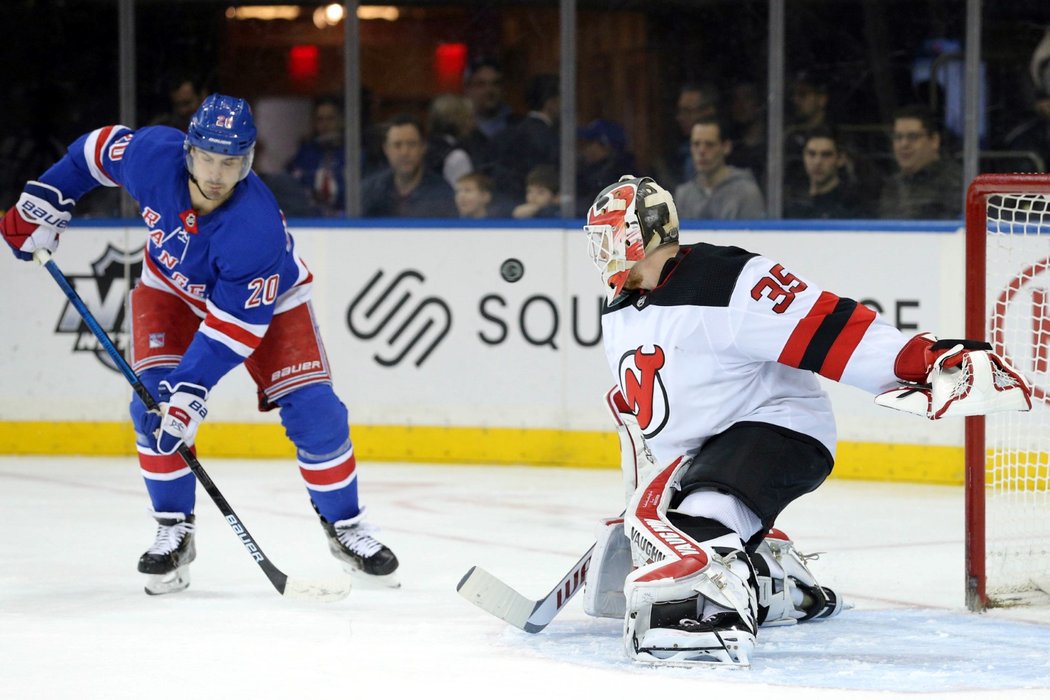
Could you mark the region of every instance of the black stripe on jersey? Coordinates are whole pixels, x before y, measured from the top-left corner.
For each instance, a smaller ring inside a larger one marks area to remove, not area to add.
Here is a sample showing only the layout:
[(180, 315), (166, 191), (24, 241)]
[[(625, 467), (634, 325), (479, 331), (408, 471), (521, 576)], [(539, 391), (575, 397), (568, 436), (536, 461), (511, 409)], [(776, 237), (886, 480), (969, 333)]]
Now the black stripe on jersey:
[(801, 369), (816, 372), (820, 371), (832, 347), (839, 337), (857, 307), (857, 302), (848, 298), (839, 298), (834, 310), (824, 318), (811, 339), (798, 366)]
[[(728, 306), (742, 269), (757, 254), (732, 246), (720, 246), (704, 243), (682, 245), (676, 256), (665, 264), (659, 285), (648, 294), (645, 305), (674, 306), (689, 305), (715, 307), (724, 307)], [(611, 308), (604, 309), (603, 313), (613, 312), (628, 306), (634, 306), (641, 293), (635, 291)]]

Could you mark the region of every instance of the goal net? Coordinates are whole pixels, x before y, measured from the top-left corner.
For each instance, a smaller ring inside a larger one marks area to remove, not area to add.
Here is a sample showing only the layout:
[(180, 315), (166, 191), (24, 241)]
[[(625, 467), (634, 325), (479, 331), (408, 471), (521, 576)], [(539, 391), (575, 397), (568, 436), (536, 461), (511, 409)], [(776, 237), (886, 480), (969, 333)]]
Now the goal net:
[(1015, 605), (1050, 604), (1050, 175), (981, 175), (969, 187), (967, 202), (966, 336), (985, 339), (1028, 380), (1033, 390), (1033, 409), (1029, 412), (1007, 412), (966, 419), (966, 576), (967, 606), (972, 610)]

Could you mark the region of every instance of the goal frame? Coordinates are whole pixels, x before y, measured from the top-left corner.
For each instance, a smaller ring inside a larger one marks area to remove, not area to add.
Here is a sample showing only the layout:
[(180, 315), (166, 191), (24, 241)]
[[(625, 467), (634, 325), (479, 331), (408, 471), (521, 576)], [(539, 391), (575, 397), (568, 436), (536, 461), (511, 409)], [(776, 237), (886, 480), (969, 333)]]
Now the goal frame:
[[(967, 338), (989, 340), (986, 295), (987, 202), (990, 196), (1001, 194), (1050, 194), (1050, 174), (986, 174), (977, 176), (968, 187), (966, 199), (965, 284), (965, 333)], [(985, 475), (986, 464), (985, 435), (985, 420), (983, 416), (965, 417), (965, 509), (966, 529), (965, 552), (965, 589), (966, 605), (971, 611), (980, 612), (989, 606), (986, 584)]]

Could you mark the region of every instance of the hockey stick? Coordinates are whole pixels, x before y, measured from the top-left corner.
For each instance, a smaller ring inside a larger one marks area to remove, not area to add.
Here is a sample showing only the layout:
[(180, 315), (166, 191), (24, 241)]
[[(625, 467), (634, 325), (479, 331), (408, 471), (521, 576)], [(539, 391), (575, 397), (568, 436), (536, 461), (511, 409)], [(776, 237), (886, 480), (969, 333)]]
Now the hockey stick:
[[(269, 560), (197, 459), (191, 450), (183, 442), (178, 449), (179, 454), (212, 499), (245, 548), (260, 567), (276, 590), (285, 597), (329, 602), (345, 598), (350, 590), (350, 578), (327, 581), (311, 581), (288, 577)], [(150, 411), (159, 410), (157, 403), (116, 347), (46, 250), (38, 248), (33, 258), (49, 272), (132, 387), (136, 394)]]
[(468, 571), (457, 585), (459, 594), (485, 611), (528, 633), (538, 633), (546, 627), (583, 585), (595, 546), (593, 544), (555, 587), (545, 596), (536, 601), (527, 598), (482, 568), (475, 566)]

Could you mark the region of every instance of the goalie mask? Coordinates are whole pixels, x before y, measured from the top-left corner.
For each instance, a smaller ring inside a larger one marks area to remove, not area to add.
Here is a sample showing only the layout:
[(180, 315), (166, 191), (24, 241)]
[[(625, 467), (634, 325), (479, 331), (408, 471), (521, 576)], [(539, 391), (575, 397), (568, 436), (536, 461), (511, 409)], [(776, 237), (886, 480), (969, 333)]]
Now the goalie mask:
[(588, 236), (589, 254), (600, 273), (607, 290), (609, 304), (613, 302), (623, 293), (630, 268), (661, 245), (678, 242), (679, 224), (676, 208), (670, 193), (648, 177), (637, 178), (628, 175), (601, 191), (589, 209), (584, 229)]

